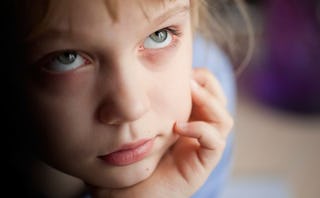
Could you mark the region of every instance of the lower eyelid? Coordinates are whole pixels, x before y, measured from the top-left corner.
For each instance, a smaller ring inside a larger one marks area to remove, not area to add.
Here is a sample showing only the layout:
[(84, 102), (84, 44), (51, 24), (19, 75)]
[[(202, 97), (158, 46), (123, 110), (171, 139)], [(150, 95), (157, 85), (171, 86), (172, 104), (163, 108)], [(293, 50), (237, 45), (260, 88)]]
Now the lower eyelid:
[(138, 50), (141, 53), (156, 53), (167, 49), (170, 48), (177, 46), (178, 42), (179, 42), (180, 36), (174, 35), (176, 34), (171, 33), (172, 39), (171, 43), (167, 46), (160, 48), (144, 48), (143, 45), (140, 46)]
[(175, 38), (169, 45), (163, 48), (155, 49), (144, 49), (140, 51), (142, 57), (148, 58), (152, 57), (153, 58), (157, 57), (161, 57), (167, 53), (169, 53), (173, 52), (172, 50), (176, 49), (178, 47), (180, 40), (179, 42), (179, 38)]

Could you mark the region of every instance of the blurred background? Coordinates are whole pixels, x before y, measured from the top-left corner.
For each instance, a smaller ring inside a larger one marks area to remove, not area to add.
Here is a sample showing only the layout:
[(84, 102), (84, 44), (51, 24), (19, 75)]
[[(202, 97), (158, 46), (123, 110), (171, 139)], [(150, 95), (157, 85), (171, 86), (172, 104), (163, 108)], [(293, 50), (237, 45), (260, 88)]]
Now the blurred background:
[[(238, 99), (237, 114), (235, 120), (236, 141), (234, 150), (235, 154), (231, 179), (224, 194), (224, 198), (236, 197), (241, 198), (320, 198), (320, 192), (320, 0), (314, 0), (303, 1), (299, 0), (247, 0), (248, 7), (254, 30), (255, 44), (253, 55), (248, 67), (238, 77)], [(239, 25), (239, 38), (244, 31)]]

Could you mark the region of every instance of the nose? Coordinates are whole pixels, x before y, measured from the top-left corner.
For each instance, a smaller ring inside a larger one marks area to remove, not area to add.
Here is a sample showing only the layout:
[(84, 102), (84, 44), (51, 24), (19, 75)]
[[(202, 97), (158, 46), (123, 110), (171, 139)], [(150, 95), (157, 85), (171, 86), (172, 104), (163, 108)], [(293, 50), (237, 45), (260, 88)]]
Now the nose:
[(108, 91), (106, 93), (99, 108), (98, 114), (100, 121), (106, 124), (113, 125), (118, 125), (122, 123), (129, 122), (137, 120), (142, 117), (145, 113), (149, 111), (150, 106), (150, 102), (148, 96), (148, 89), (146, 85), (143, 80), (145, 80), (144, 75), (139, 69), (139, 68), (129, 66), (131, 67), (119, 67), (115, 69), (112, 75), (107, 76), (111, 78), (105, 86)]

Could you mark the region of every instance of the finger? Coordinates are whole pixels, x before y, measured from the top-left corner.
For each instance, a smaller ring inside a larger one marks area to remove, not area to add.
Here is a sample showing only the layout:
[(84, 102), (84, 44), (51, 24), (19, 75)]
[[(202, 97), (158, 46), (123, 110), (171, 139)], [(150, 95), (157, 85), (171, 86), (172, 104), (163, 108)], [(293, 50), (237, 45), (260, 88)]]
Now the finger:
[(189, 137), (194, 138), (195, 138), (199, 141), (200, 145), (206, 149), (213, 150), (215, 150), (217, 144), (216, 140), (222, 139), (222, 137), (220, 133), (212, 126), (204, 122), (200, 121), (197, 121), (193, 122), (188, 122), (190, 123), (182, 122), (176, 122), (175, 126), (175, 130), (178, 134)]
[(208, 163), (211, 163), (218, 160), (225, 146), (226, 142), (225, 138), (221, 135), (217, 129), (211, 125), (204, 122), (198, 121), (194, 122), (191, 122), (187, 123), (181, 122), (177, 122), (175, 125), (175, 132), (183, 136), (192, 138), (196, 138), (200, 145), (200, 149), (196, 152), (198, 152), (198, 156), (200, 160), (204, 165)]
[(225, 136), (225, 138), (233, 125), (233, 120), (230, 114), (227, 110), (226, 108), (221, 106), (220, 102), (207, 91), (203, 88), (197, 85), (192, 85), (192, 91), (193, 107), (191, 116), (191, 120), (194, 121), (200, 120), (202, 121), (206, 121), (215, 125), (222, 133)]
[(223, 89), (220, 84), (218, 80), (214, 77), (210, 71), (205, 68), (196, 68), (195, 70), (194, 68), (193, 76), (194, 80), (202, 87), (203, 87), (207, 90), (212, 94), (217, 97), (223, 106), (226, 106), (227, 102), (227, 99), (224, 93)]

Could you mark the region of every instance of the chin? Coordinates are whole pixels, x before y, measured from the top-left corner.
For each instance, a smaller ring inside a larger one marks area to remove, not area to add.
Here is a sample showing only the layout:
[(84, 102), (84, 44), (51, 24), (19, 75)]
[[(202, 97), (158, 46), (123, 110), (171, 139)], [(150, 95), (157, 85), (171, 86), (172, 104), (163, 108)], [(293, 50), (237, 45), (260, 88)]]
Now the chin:
[(119, 180), (114, 181), (114, 183), (111, 188), (124, 188), (128, 187), (133, 186), (141, 182), (142, 182), (147, 179), (152, 175), (153, 171), (145, 172), (147, 171), (143, 172), (145, 173), (139, 174), (135, 177), (131, 178), (124, 176), (123, 177), (118, 179)]
[(99, 182), (101, 187), (104, 188), (123, 188), (132, 186), (137, 184), (145, 180), (150, 177), (155, 170), (160, 159), (156, 159), (152, 158), (150, 159), (146, 159), (131, 165), (121, 167), (117, 167), (113, 170), (107, 174), (106, 179), (102, 180), (105, 182)]

